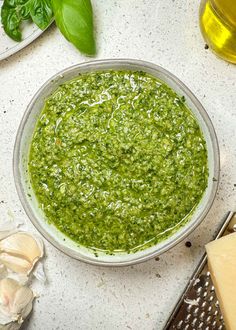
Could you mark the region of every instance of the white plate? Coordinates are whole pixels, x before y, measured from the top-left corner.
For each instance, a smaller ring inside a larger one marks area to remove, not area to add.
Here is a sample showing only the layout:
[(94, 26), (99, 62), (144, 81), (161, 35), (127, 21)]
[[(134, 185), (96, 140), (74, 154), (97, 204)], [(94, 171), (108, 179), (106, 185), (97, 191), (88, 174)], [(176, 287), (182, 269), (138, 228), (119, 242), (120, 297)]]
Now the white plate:
[[(22, 25), (23, 31), (22, 29), (23, 35), (23, 37), (21, 42), (16, 42), (7, 36), (4, 31), (2, 25), (0, 25), (0, 61), (12, 55), (22, 49), (33, 41), (38, 37), (44, 32), (32, 23), (26, 22), (25, 20)], [(0, 9), (4, 1), (0, 0)]]

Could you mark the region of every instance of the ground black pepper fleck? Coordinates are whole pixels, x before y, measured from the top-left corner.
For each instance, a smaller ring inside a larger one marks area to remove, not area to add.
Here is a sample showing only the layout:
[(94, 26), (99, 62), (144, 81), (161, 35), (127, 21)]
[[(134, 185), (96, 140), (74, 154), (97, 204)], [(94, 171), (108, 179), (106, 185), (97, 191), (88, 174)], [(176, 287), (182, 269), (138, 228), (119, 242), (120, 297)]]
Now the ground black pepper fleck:
[(186, 247), (190, 248), (192, 245), (193, 244), (189, 241), (188, 240), (185, 244)]

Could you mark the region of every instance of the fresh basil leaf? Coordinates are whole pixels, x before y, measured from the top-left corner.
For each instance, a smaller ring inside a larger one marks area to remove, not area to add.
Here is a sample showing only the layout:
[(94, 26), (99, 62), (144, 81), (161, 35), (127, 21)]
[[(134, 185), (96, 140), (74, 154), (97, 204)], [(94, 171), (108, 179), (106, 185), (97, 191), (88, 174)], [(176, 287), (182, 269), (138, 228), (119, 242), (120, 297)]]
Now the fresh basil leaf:
[(4, 30), (9, 37), (16, 41), (22, 41), (22, 34), (20, 28), (20, 23), (24, 20), (32, 19), (35, 24), (42, 30), (46, 28), (50, 23), (52, 21), (53, 15), (51, 3), (51, 0), (4, 0), (4, 2), (1, 11), (1, 19), (3, 26)]
[(4, 2), (1, 11), (1, 19), (3, 26), (5, 32), (9, 37), (18, 42), (22, 40), (22, 35), (20, 29), (21, 18), (17, 12), (14, 7), (11, 7), (11, 4), (17, 1), (7, 1), (9, 2)]
[(48, 26), (52, 20), (53, 16), (52, 8), (50, 0), (31, 0), (30, 10), (30, 14), (33, 21), (39, 28), (43, 30), (48, 27)]
[(31, 18), (30, 13), (30, 1), (29, 1), (25, 3), (20, 6), (19, 6), (15, 9), (19, 12), (18, 13), (22, 20), (27, 20)]
[[(6, 7), (10, 7), (14, 8), (18, 5), (21, 4), (20, 0), (4, 0), (4, 4), (2, 4)], [(25, 3), (26, 0), (24, 0)]]
[(57, 27), (59, 28), (64, 37), (78, 48), (82, 52), (88, 55), (94, 55), (96, 52), (96, 47), (94, 38), (93, 23), (93, 17), (92, 6), (90, 0), (52, 0), (52, 6)]

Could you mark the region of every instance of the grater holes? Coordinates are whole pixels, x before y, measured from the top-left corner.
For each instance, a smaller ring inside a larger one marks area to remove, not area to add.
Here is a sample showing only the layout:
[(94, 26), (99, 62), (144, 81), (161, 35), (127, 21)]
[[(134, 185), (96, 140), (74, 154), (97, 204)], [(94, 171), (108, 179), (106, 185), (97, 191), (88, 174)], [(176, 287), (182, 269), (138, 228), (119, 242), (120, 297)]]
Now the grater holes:
[(210, 293), (211, 292), (215, 291), (215, 289), (213, 285), (212, 285), (210, 289)]
[(169, 329), (188, 330), (225, 330), (224, 322), (222, 318), (219, 304), (217, 300), (215, 289), (210, 275), (210, 271), (206, 272), (205, 268), (200, 274), (198, 273), (191, 281), (191, 287), (184, 297), (185, 304), (181, 307), (181, 311), (178, 312), (178, 318), (174, 320), (173, 329), (172, 327)]
[(209, 315), (212, 311), (212, 306), (209, 306), (207, 310), (207, 311)]
[(207, 280), (204, 285), (206, 288), (209, 286), (209, 281)]
[(206, 297), (208, 294), (206, 290), (203, 294), (203, 298), (207, 298)]
[(212, 323), (212, 328), (215, 329), (217, 325), (217, 321), (215, 319)]
[(199, 307), (196, 307), (193, 312), (193, 315), (196, 316), (197, 316), (199, 311)]
[(202, 309), (205, 309), (206, 308), (207, 302), (205, 301), (204, 300), (201, 306)]
[(206, 319), (206, 323), (207, 325), (211, 323), (212, 317), (213, 316), (208, 316)]
[(219, 312), (220, 311), (216, 310), (215, 309), (214, 316), (218, 316)]
[(201, 299), (201, 297), (198, 297), (196, 300), (198, 304), (200, 303)]
[(200, 320), (203, 321), (204, 321), (204, 320), (206, 313), (203, 311), (200, 315)]
[(193, 328), (194, 327), (195, 327), (198, 319), (196, 318), (194, 318), (191, 324)]
[(188, 313), (190, 313), (193, 307), (192, 305), (188, 305), (187, 310)]
[(183, 324), (183, 321), (182, 320), (178, 322), (180, 323), (177, 324), (177, 329), (181, 329)]
[(202, 291), (202, 287), (199, 287), (197, 290), (197, 296), (200, 296)]
[(201, 322), (198, 327), (198, 329), (203, 329), (204, 324), (205, 323)]
[(189, 323), (191, 317), (191, 313), (190, 315), (189, 313), (185, 319), (185, 323)]

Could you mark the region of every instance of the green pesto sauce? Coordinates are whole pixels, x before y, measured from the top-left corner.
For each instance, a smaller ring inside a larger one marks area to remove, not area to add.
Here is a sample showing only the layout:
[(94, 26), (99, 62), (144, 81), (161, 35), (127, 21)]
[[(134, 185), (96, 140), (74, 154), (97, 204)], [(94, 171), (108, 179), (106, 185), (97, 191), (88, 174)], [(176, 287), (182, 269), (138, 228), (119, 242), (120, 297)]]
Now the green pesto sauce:
[(196, 120), (184, 102), (175, 92), (162, 82), (143, 72), (117, 71), (104, 71), (84, 74), (73, 80), (63, 84), (47, 99), (35, 129), (32, 141), (29, 158), (29, 170), (31, 182), (38, 201), (49, 222), (54, 224), (57, 228), (79, 244), (97, 251), (102, 250), (108, 253), (114, 253), (118, 251), (133, 252), (153, 245), (171, 235), (191, 218), (191, 214), (199, 203), (207, 186), (208, 173), (206, 143)]

